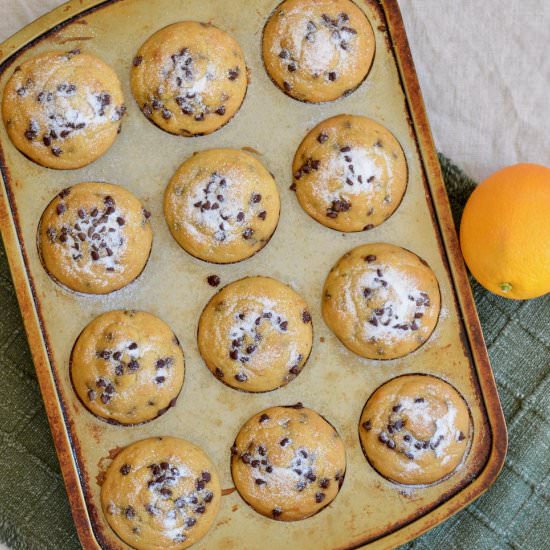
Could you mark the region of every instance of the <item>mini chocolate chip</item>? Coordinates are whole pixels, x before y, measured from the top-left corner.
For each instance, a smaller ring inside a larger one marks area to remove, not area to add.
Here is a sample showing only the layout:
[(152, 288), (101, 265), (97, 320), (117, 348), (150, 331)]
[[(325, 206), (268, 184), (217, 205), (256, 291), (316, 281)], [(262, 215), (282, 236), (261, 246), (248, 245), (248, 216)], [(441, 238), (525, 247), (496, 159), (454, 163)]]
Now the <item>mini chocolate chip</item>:
[(277, 507), (272, 510), (272, 516), (273, 518), (277, 518), (281, 516), (282, 512), (282, 509), (279, 507)]
[(328, 79), (331, 81), (335, 81), (337, 77), (337, 76), (336, 72), (332, 71), (328, 73)]
[(304, 310), (302, 314), (302, 321), (307, 324), (308, 322), (309, 324), (312, 320), (311, 314), (306, 310)]
[(248, 378), (246, 374), (244, 373), (238, 373), (233, 377), (239, 382), (244, 382), (248, 380)]
[(97, 395), (95, 391), (91, 389), (89, 389), (87, 395), (88, 395), (88, 399), (92, 401), (96, 399)]
[(372, 427), (372, 424), (370, 420), (366, 420), (362, 425), (365, 430), (370, 431)]
[(257, 485), (261, 485), (266, 484), (266, 481), (260, 478), (256, 478), (255, 481), (255, 482)]
[(249, 240), (253, 235), (254, 234), (254, 230), (251, 228), (247, 228), (243, 231), (242, 236), (245, 240)]
[(62, 154), (62, 150), (58, 147), (52, 147), (51, 150), (52, 154), (57, 157), (58, 157)]
[(261, 423), (262, 423), (268, 420), (269, 420), (270, 416), (265, 413), (264, 413), (260, 416), (259, 421)]
[(414, 402), (417, 403), (421, 403), (425, 401), (423, 397), (417, 397), (419, 398), (415, 398)]
[(100, 256), (98, 252), (94, 250), (91, 251), (91, 256), (92, 260), (97, 261), (100, 259)]
[(164, 383), (165, 381), (165, 377), (163, 376), (159, 376), (155, 378), (155, 383), (160, 384)]
[(139, 362), (137, 360), (133, 359), (128, 363), (128, 368), (130, 371), (134, 371), (138, 370), (139, 366)]
[(217, 275), (211, 275), (207, 277), (207, 281), (209, 285), (213, 287), (217, 287), (220, 283), (220, 277)]
[(317, 140), (318, 142), (322, 144), (326, 142), (328, 140), (328, 136), (326, 133), (322, 132), (318, 135)]
[(284, 81), (283, 84), (284, 90), (288, 92), (290, 92), (292, 90), (292, 86), (286, 81)]
[(284, 447), (291, 441), (286, 437), (281, 440), (280, 439), (280, 444), (283, 448)]
[(327, 478), (322, 478), (319, 482), (319, 486), (324, 489), (326, 489), (328, 488), (330, 484), (330, 480)]
[(321, 492), (317, 492), (315, 495), (315, 499), (316, 503), (321, 503), (325, 498), (325, 494)]
[(458, 441), (463, 441), (465, 438), (464, 432), (460, 431), (457, 438)]
[(286, 331), (288, 328), (288, 321), (282, 321), (279, 326), (282, 331)]
[(127, 519), (133, 519), (135, 516), (135, 510), (132, 506), (128, 506), (125, 511), (125, 515)]
[(197, 513), (202, 514), (206, 511), (206, 507), (203, 505), (201, 505), (194, 509), (194, 511)]

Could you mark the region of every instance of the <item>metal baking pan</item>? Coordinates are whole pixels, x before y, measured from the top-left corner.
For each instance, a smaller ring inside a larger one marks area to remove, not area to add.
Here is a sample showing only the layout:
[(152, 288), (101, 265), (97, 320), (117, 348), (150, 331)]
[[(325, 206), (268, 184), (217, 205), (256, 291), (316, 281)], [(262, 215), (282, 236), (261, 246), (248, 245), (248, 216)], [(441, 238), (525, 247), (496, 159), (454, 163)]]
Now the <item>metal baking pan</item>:
[[(201, 446), (217, 464), (225, 494), (215, 525), (195, 548), (348, 549), (365, 546), (384, 548), (402, 544), (444, 520), (487, 490), (502, 468), (507, 444), (506, 428), (457, 239), (401, 17), (396, 0), (357, 0), (373, 26), (376, 38), (376, 57), (366, 81), (349, 97), (323, 105), (305, 104), (288, 98), (273, 85), (262, 66), (260, 41), (264, 23), (279, 0), (72, 0), (25, 28), (0, 46), (0, 91), (18, 64), (44, 50), (78, 48), (95, 53), (114, 67), (123, 83), (129, 113), (118, 140), (105, 156), (87, 167), (72, 171), (47, 170), (29, 161), (10, 143), (3, 125), (0, 129), (1, 165), (0, 227), (78, 533), (85, 548), (127, 548), (107, 525), (98, 502), (103, 471), (119, 448), (153, 434), (180, 436)], [(361, 359), (345, 349), (323, 323), (320, 310), (322, 284), (330, 268), (343, 253), (363, 242), (385, 241), (408, 248), (423, 257), (435, 271), (441, 287), (442, 313), (432, 338), (416, 352), (398, 360), (378, 362)], [(218, 274), (224, 284), (248, 275), (269, 275), (292, 285), (308, 302), (312, 311), (315, 339), (312, 354), (302, 374), (289, 385), (272, 392), (258, 395), (237, 392), (216, 381), (200, 359), (195, 339), (199, 313), (215, 291), (205, 281), (209, 274)], [(162, 215), (162, 191), (179, 164), (197, 150), (216, 147), (253, 148), (275, 176), (283, 202), (279, 228), (266, 248), (248, 261), (226, 266), (212, 265), (190, 257), (172, 240)], [(212, 135), (190, 139), (170, 135), (149, 124), (133, 100), (128, 86), (131, 61), (140, 44), (153, 32), (170, 23), (187, 19), (209, 21), (232, 34), (243, 47), (252, 79), (241, 112), (224, 128)], [(292, 157), (304, 134), (320, 121), (339, 113), (364, 114), (387, 126), (402, 144), (409, 168), (409, 184), (401, 206), (389, 220), (371, 231), (345, 235), (320, 226), (303, 212), (290, 188)], [(85, 411), (71, 387), (68, 369), (71, 347), (82, 328), (99, 313), (116, 308), (144, 309), (167, 321), (181, 340), (187, 363), (186, 381), (176, 406), (154, 422), (132, 427), (111, 426)], [(263, 518), (246, 505), (232, 486), (228, 452), (239, 428), (251, 415), (268, 406), (299, 402), (317, 410), (336, 426), (346, 445), (348, 465), (342, 491), (328, 508), (308, 519), (290, 524)], [(125, 289), (104, 297), (78, 296), (59, 287), (44, 273), (36, 248), (36, 228), (43, 209), (57, 192), (80, 181), (108, 181), (123, 185), (137, 195), (153, 213), (154, 246), (149, 263), (141, 277)], [(379, 385), (397, 375), (416, 372), (431, 373), (450, 381), (470, 404), (474, 428), (471, 450), (461, 469), (441, 483), (426, 488), (407, 488), (385, 480), (370, 467), (362, 452), (357, 433), (358, 419), (366, 400)]]

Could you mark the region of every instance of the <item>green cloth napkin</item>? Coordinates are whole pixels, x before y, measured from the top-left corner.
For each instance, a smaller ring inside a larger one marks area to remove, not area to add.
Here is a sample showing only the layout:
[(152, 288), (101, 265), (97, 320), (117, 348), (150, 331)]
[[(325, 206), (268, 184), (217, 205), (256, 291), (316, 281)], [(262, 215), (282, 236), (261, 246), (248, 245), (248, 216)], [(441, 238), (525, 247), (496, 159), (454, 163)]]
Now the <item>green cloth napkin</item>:
[[(507, 422), (510, 440), (508, 456), (502, 474), (488, 493), (441, 525), (403, 548), (495, 550), (499, 548), (550, 549), (550, 535), (548, 518), (550, 481), (550, 296), (523, 302), (507, 300), (490, 294), (472, 280), (476, 302)], [(68, 504), (9, 272), (4, 251), (0, 246), (0, 302), (3, 311), (0, 321), (0, 539), (13, 549), (30, 550), (67, 550), (80, 548)], [(456, 223), (475, 184), (445, 157), (439, 156)]]

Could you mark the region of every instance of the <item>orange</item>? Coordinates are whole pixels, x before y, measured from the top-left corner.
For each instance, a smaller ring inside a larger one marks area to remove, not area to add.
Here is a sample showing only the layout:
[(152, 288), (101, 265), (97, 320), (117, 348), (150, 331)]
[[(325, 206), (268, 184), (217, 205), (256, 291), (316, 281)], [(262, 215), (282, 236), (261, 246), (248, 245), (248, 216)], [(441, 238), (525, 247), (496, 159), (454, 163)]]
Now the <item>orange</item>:
[(460, 240), (463, 256), (472, 274), (480, 284), (495, 294), (514, 299), (531, 299), (550, 292), (550, 168), (534, 164), (517, 164), (496, 172), (477, 187), (468, 200), (463, 213), (460, 229)]

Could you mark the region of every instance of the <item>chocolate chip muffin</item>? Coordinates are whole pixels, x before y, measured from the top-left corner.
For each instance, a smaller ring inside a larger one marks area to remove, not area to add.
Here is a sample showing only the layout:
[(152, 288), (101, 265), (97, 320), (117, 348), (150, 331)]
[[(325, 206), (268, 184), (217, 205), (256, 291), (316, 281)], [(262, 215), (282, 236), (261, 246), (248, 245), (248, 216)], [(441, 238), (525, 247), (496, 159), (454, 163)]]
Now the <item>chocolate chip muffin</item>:
[(145, 422), (160, 416), (170, 407), (174, 405), (184, 380), (184, 357), (177, 338), (168, 325), (150, 313), (135, 311), (119, 311), (103, 313), (86, 326), (77, 339), (71, 354), (71, 378), (76, 392), (84, 405), (94, 414), (109, 421), (124, 424), (135, 424)]
[(359, 435), (364, 452), (371, 465), (383, 476), (394, 482), (410, 485), (425, 485), (435, 483), (451, 475), (463, 462), (470, 445), (472, 430), (468, 407), (461, 395), (449, 384), (438, 378), (429, 375), (413, 374), (394, 378), (377, 389), (368, 400), (361, 416), (359, 428)]
[(267, 169), (253, 156), (240, 150), (230, 149), (212, 149), (195, 154), (183, 163), (170, 181), (164, 195), (164, 212), (170, 231), (178, 243), (190, 254), (205, 261), (223, 264), (237, 262), (252, 256), (266, 245), (277, 227), (280, 209), (280, 199), (275, 181)]
[(238, 43), (227, 33), (208, 23), (185, 21), (170, 25), (153, 34), (141, 47), (134, 58), (131, 77), (132, 92), (144, 115), (162, 129), (173, 134), (188, 136), (209, 134), (217, 130), (227, 123), (239, 109), (246, 94), (248, 82), (247, 70), (243, 53)]
[(385, 221), (396, 209), (401, 201), (407, 187), (407, 166), (404, 154), (397, 140), (386, 128), (363, 116), (339, 115), (323, 121), (310, 131), (297, 150), (293, 164), (294, 188), (301, 206), (313, 218), (322, 224), (336, 230), (346, 232), (359, 231), (371, 229)]
[(101, 490), (101, 505), (109, 525), (124, 542), (138, 550), (181, 550), (187, 548), (205, 536), (215, 519), (221, 500), (221, 491), (217, 473), (211, 461), (202, 450), (189, 442), (171, 437), (157, 437), (139, 441), (130, 445), (117, 454), (107, 471)]
[(46, 167), (60, 169), (76, 169), (91, 163), (105, 153), (114, 142), (121, 128), (121, 120), (126, 110), (121, 85), (117, 76), (111, 67), (93, 55), (75, 50), (68, 52), (55, 51), (43, 53), (17, 66), (4, 91), (2, 106), (3, 119), (10, 139), (21, 152), (35, 162)]
[(268, 277), (248, 277), (229, 284), (216, 294), (206, 306), (199, 320), (198, 335), (199, 350), (207, 366), (218, 379), (236, 389), (252, 392), (270, 391), (287, 384), (301, 372), (309, 356), (312, 346), (312, 320), (308, 306), (301, 296), (285, 284)]
[(332, 502), (337, 495), (343, 482), (346, 469), (346, 458), (344, 444), (334, 427), (313, 410), (304, 407), (299, 403), (290, 407), (279, 406), (267, 409), (250, 418), (242, 427), (231, 450), (231, 470), (234, 483), (242, 498), (259, 513), (267, 517), (283, 521), (301, 520), (315, 514)]
[(124, 287), (140, 275), (148, 260), (152, 243), (152, 232), (149, 221), (150, 214), (132, 194), (120, 186), (106, 183), (80, 183), (64, 190), (53, 199), (43, 213), (39, 224), (37, 237), (40, 258), (48, 274), (59, 284), (77, 292), (95, 294), (106, 294)]
[(273, 12), (264, 28), (262, 49), (264, 64), (269, 75), (276, 85), (293, 98), (308, 102), (319, 102), (332, 101), (355, 90), (366, 77), (373, 60), (375, 49), (375, 40), (373, 30), (364, 13), (350, 0), (285, 0)]
[(344, 255), (332, 269), (326, 280), (323, 293), (322, 311), (326, 323), (345, 346), (358, 355), (372, 359), (392, 359), (404, 356), (420, 347), (431, 335), (437, 323), (440, 310), (440, 294), (437, 279), (426, 262), (408, 250), (386, 243), (372, 243), (357, 247)]

